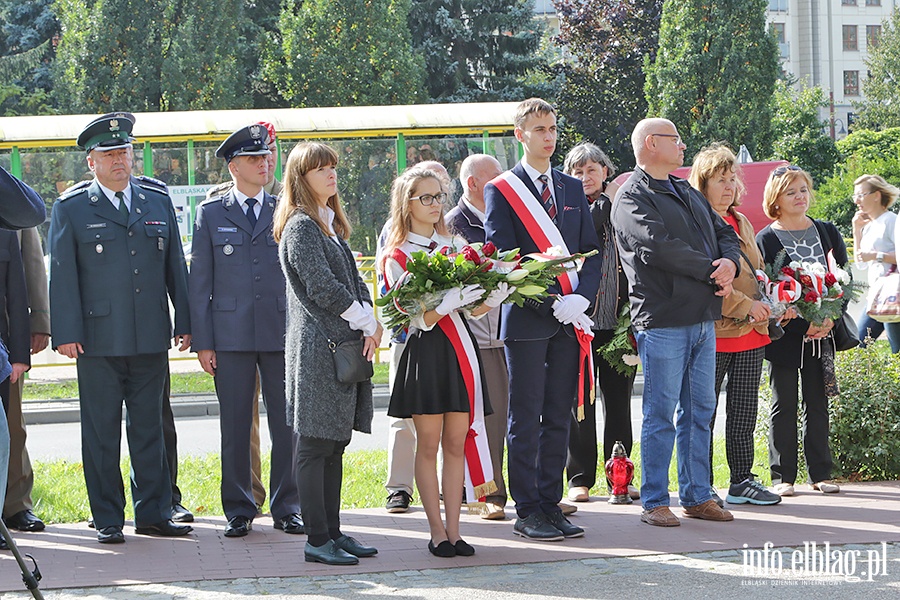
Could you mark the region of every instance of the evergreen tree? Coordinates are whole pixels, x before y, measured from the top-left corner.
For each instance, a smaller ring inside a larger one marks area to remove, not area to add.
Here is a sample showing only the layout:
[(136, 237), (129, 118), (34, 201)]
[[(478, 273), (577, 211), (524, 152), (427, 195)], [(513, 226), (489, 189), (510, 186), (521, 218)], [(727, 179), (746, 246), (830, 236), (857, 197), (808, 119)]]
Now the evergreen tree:
[(407, 22), (410, 0), (286, 0), (279, 21), (279, 44), (267, 45), (264, 52), (264, 77), (272, 82), (284, 101), (295, 107), (379, 105), (412, 103), (422, 99), (423, 61), (412, 50)]
[(647, 103), (643, 93), (645, 82), (643, 67), (645, 60), (653, 61), (657, 47), (663, 0), (555, 0), (560, 20), (560, 34), (557, 40), (571, 59), (556, 65), (555, 70), (564, 75), (564, 84), (558, 95), (558, 108), (564, 124), (560, 152), (581, 141), (592, 141), (605, 150), (620, 170), (631, 169), (635, 163), (629, 137), (637, 122), (647, 115)]
[(878, 129), (900, 126), (900, 98), (897, 94), (897, 82), (900, 77), (900, 9), (895, 8), (890, 17), (882, 26), (882, 33), (878, 45), (871, 50), (866, 61), (868, 74), (862, 83), (862, 91), (865, 99), (855, 105), (859, 112), (856, 124), (859, 128)]
[(104, 112), (110, 110), (156, 111), (161, 110), (223, 109), (249, 106), (252, 102), (244, 87), (249, 75), (247, 34), (243, 0), (103, 0), (57, 0), (57, 9), (64, 33), (59, 45), (54, 76), (56, 97), (63, 108), (75, 112)]
[(521, 100), (538, 92), (535, 88), (522, 80), (525, 75), (541, 66), (537, 53), (543, 28), (533, 17), (533, 0), (413, 0), (408, 19), (415, 52), (424, 58), (428, 95), (435, 102), (459, 102)]
[(736, 145), (745, 144), (753, 155), (768, 155), (771, 139), (772, 99), (775, 83), (780, 71), (777, 47), (774, 37), (767, 31), (765, 21), (766, 0), (720, 0), (716, 2), (705, 0), (669, 0), (664, 3), (658, 50), (655, 61), (646, 64), (647, 83), (645, 88), (649, 115), (663, 117), (674, 122), (688, 146), (688, 154), (696, 153), (704, 144), (723, 139)]
[(53, 0), (0, 0), (0, 114), (10, 115), (23, 114), (42, 114), (54, 111), (49, 96), (52, 85), (50, 67), (54, 53), (51, 40), (59, 33), (59, 26), (52, 8)]

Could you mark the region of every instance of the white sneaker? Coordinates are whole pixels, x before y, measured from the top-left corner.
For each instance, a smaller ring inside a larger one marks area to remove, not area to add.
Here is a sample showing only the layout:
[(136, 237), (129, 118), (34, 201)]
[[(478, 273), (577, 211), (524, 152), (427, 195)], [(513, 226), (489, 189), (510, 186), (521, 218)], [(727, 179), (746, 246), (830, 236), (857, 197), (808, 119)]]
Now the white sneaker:
[(794, 488), (793, 484), (789, 483), (780, 483), (773, 486), (773, 492), (778, 495), (782, 497), (794, 496)]
[(828, 480), (825, 480), (812, 484), (812, 488), (823, 493), (830, 494), (837, 493), (840, 491), (840, 487), (832, 481)]

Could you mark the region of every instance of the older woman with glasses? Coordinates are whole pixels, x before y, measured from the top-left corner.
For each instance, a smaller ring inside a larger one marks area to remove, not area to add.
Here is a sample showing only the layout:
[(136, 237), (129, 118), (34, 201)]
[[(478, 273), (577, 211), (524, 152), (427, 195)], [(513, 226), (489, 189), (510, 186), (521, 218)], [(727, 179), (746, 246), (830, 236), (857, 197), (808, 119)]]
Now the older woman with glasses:
[[(591, 316), (594, 333), (592, 344), (595, 352), (612, 340), (622, 308), (628, 301), (628, 283), (620, 264), (610, 214), (618, 184), (606, 182), (615, 172), (612, 162), (599, 147), (591, 143), (583, 143), (572, 148), (565, 158), (564, 167), (565, 173), (581, 180), (601, 247), (602, 277)], [(630, 456), (632, 449), (631, 396), (635, 375), (624, 375), (599, 356), (595, 356), (594, 365), (604, 411), (603, 451), (604, 462), (610, 458), (615, 443), (620, 440)], [(598, 457), (595, 403), (586, 402), (584, 406), (584, 418), (579, 422), (573, 405), (566, 468), (569, 488), (567, 498), (574, 502), (585, 502), (589, 500), (589, 490), (595, 485)], [(641, 496), (637, 487), (629, 484), (628, 489), (631, 499), (637, 499)], [(612, 484), (607, 480), (607, 486), (611, 494)]]
[[(754, 456), (753, 434), (756, 424), (759, 385), (765, 348), (770, 342), (768, 331), (769, 307), (759, 297), (755, 271), (765, 266), (755, 242), (753, 226), (746, 216), (736, 210), (745, 192), (735, 154), (724, 144), (714, 144), (704, 149), (695, 157), (689, 179), (691, 185), (705, 196), (716, 213), (738, 233), (742, 255), (740, 275), (733, 282), (734, 292), (723, 299), (722, 318), (716, 322), (716, 358), (715, 387), (717, 399), (724, 380), (728, 376), (726, 415), (726, 456), (730, 471), (730, 487), (726, 498), (729, 503), (767, 505), (780, 503), (781, 497), (765, 489), (751, 472)], [(713, 441), (710, 435), (710, 463), (712, 468)], [(717, 493), (712, 491), (713, 499), (721, 502)], [(711, 432), (715, 422), (715, 413), (710, 423)], [(714, 482), (710, 468), (710, 486)]]
[[(879, 279), (894, 271), (897, 264), (895, 232), (896, 214), (888, 210), (896, 200), (900, 191), (897, 187), (889, 184), (880, 176), (865, 174), (855, 180), (853, 200), (858, 209), (852, 220), (855, 262), (858, 267), (868, 271), (868, 283), (871, 290)], [(859, 338), (863, 347), (868, 336), (876, 340), (885, 329), (893, 353), (900, 351), (900, 323), (882, 323), (868, 316), (864, 308), (859, 321)]]
[[(813, 489), (826, 493), (838, 493), (840, 487), (831, 481), (832, 459), (829, 446), (829, 421), (826, 382), (835, 383), (834, 348), (831, 333), (834, 323), (827, 318), (819, 325), (798, 317), (787, 323), (784, 336), (765, 347), (765, 356), (770, 366), (769, 370), (772, 399), (769, 442), (769, 462), (774, 491), (781, 496), (793, 496), (798, 468), (797, 414), (799, 401), (798, 374), (802, 391), (802, 423), (803, 447), (809, 475)], [(760, 231), (756, 238), (766, 263), (773, 264), (784, 251), (788, 261), (817, 262), (827, 267), (827, 258), (830, 253), (839, 265), (846, 265), (848, 258), (843, 238), (832, 223), (812, 219), (806, 214), (813, 199), (813, 184), (810, 175), (798, 167), (791, 165), (774, 169), (765, 186), (763, 208), (773, 223)]]

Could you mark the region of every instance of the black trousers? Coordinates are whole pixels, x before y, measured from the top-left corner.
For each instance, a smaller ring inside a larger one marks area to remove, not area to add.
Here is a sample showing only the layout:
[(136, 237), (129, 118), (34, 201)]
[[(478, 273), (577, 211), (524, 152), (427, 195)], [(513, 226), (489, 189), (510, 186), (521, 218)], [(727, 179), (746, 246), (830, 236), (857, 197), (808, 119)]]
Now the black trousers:
[(296, 475), (299, 492), (301, 511), (307, 535), (328, 535), (329, 530), (340, 529), (340, 495), (342, 483), (342, 459), (344, 451), (350, 440), (339, 441), (303, 436), (299, 436), (297, 444), (297, 464)]
[(162, 397), (168, 359), (165, 352), (122, 357), (80, 357), (77, 361), (81, 416), (82, 450), (85, 480), (92, 514), (98, 530), (114, 525), (121, 527), (124, 523), (125, 494), (119, 465), (123, 400), (127, 410), (126, 429), (131, 460), (131, 486), (136, 526), (150, 525), (169, 519), (172, 513), (171, 485), (163, 440), (162, 413)]
[(174, 416), (171, 406), (170, 398), (171, 394), (171, 382), (170, 371), (167, 364), (167, 369), (162, 401), (162, 419), (164, 442), (169, 473), (171, 483), (173, 504), (180, 504), (182, 499), (182, 494), (180, 489), (177, 484), (178, 468), (177, 439), (177, 434)]
[(624, 375), (615, 370), (609, 363), (597, 354), (598, 349), (612, 340), (614, 332), (610, 330), (596, 331), (592, 343), (594, 354), (595, 382), (597, 386), (597, 399), (593, 405), (586, 399), (584, 406), (585, 418), (581, 422), (577, 421), (577, 400), (573, 403), (568, 448), (566, 468), (568, 487), (586, 487), (590, 489), (595, 485), (598, 465), (597, 442), (597, 426), (596, 407), (601, 401), (604, 411), (604, 436), (603, 440), (604, 450), (603, 471), (605, 462), (610, 458), (615, 441), (621, 441), (630, 457), (633, 441), (631, 417), (631, 396), (635, 377)]
[[(769, 438), (769, 456), (770, 470), (773, 484), (782, 483), (795, 483), (798, 469), (797, 415), (801, 389), (803, 403), (801, 416), (803, 447), (810, 479), (814, 482), (830, 479), (833, 465), (828, 440), (829, 432), (828, 400), (825, 393), (822, 360), (812, 355), (811, 344), (804, 344), (803, 368), (799, 369), (771, 364), (769, 369), (771, 390), (773, 394)], [(798, 370), (801, 383), (798, 390)]]

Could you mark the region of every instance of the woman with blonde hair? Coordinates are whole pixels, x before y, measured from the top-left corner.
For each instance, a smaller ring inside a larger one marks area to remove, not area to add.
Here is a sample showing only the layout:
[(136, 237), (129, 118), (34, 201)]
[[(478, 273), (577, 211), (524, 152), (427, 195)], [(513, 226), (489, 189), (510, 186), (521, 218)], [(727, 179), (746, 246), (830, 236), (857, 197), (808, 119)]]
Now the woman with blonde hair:
[[(754, 230), (748, 218), (736, 210), (745, 192), (739, 165), (733, 151), (724, 144), (716, 143), (701, 150), (694, 159), (689, 179), (691, 185), (705, 196), (715, 212), (733, 228), (738, 236), (742, 253), (740, 272), (733, 282), (733, 292), (723, 299), (722, 318), (715, 323), (716, 343), (715, 391), (717, 400), (726, 374), (728, 378), (726, 393), (726, 456), (730, 471), (730, 484), (726, 500), (732, 504), (770, 505), (779, 503), (781, 498), (756, 481), (751, 471), (754, 459), (754, 432), (756, 424), (759, 386), (765, 347), (771, 342), (768, 333), (770, 309), (759, 297), (755, 270), (765, 267), (754, 237)], [(710, 435), (710, 484), (712, 488), (713, 439)], [(713, 489), (712, 498), (722, 503), (718, 495)], [(710, 423), (711, 433), (715, 423), (715, 411)]]
[(383, 327), (375, 320), (369, 289), (359, 275), (354, 258), (347, 243), (351, 228), (338, 196), (336, 168), (339, 156), (327, 145), (309, 142), (299, 144), (291, 151), (286, 164), (283, 192), (274, 217), (274, 233), (287, 283), (286, 385), (289, 415), (298, 434), (296, 477), (300, 483), (300, 504), (308, 539), (304, 552), (306, 561), (337, 565), (356, 564), (360, 558), (377, 554), (376, 548), (364, 546), (340, 530), (340, 495), (342, 480), (342, 456), (354, 430), (370, 434), (373, 412), (371, 380), (349, 384), (338, 382), (329, 343), (363, 338), (363, 353), (370, 361), (380, 342)]
[[(781, 496), (793, 496), (798, 469), (797, 415), (801, 397), (798, 382), (802, 391), (802, 427), (803, 447), (812, 488), (823, 493), (837, 493), (841, 488), (831, 480), (832, 460), (829, 443), (828, 387), (833, 388), (836, 383), (834, 364), (835, 351), (831, 331), (835, 323), (828, 318), (818, 325), (799, 317), (791, 320), (784, 328), (784, 336), (765, 347), (765, 356), (770, 365), (769, 372), (772, 400), (769, 437), (769, 462), (774, 491)], [(785, 252), (788, 261), (817, 262), (827, 268), (830, 254), (838, 266), (844, 267), (848, 260), (844, 239), (832, 223), (813, 219), (806, 215), (813, 199), (812, 180), (809, 174), (797, 166), (789, 165), (773, 169), (765, 186), (763, 208), (772, 223), (758, 233), (756, 239), (766, 263), (774, 264), (780, 253)]]
[[(429, 551), (437, 557), (471, 556), (476, 550), (460, 537), (459, 523), (466, 464), (465, 445), (472, 418), (483, 418), (477, 412), (483, 407), (484, 414), (491, 413), (477, 343), (466, 322), (467, 317), (479, 317), (500, 304), (516, 289), (502, 284), (499, 289), (491, 293), (481, 302), (484, 290), (476, 285), (451, 289), (445, 292), (436, 308), (413, 314), (406, 341), (397, 367), (387, 415), (397, 418), (412, 418), (416, 432), (415, 480), (430, 528)], [(416, 251), (453, 253), (465, 246), (465, 239), (449, 235), (444, 220), (446, 191), (437, 172), (413, 166), (394, 181), (391, 196), (391, 224), (384, 250), (382, 269), (389, 289), (403, 276), (408, 258)], [(474, 378), (480, 379), (481, 401), (471, 399), (465, 381), (464, 368)], [(440, 446), (443, 458), (442, 483), (445, 521), (441, 520), (440, 495), (437, 474), (437, 454)], [(495, 490), (490, 480), (476, 496), (484, 496)]]
[[(867, 270), (869, 289), (873, 289), (878, 280), (897, 269), (896, 241), (895, 236), (896, 214), (888, 210), (896, 200), (900, 190), (877, 175), (864, 174), (854, 181), (854, 189), (853, 200), (858, 209), (852, 220), (854, 247), (854, 259), (858, 267)], [(859, 319), (858, 334), (861, 346), (865, 345), (866, 338), (877, 339), (885, 329), (893, 353), (900, 351), (900, 323), (882, 323), (868, 316), (865, 307)]]

